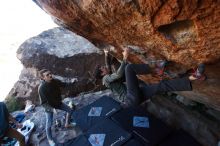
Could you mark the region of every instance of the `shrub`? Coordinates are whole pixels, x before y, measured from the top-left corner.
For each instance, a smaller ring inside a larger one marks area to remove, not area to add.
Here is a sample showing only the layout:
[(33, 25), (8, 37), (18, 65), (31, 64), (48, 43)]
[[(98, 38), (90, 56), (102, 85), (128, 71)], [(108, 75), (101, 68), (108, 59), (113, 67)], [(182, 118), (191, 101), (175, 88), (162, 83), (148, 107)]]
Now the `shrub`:
[(23, 107), (21, 103), (14, 97), (7, 97), (6, 101), (6, 105), (8, 109), (9, 112), (13, 112), (19, 110), (21, 110)]

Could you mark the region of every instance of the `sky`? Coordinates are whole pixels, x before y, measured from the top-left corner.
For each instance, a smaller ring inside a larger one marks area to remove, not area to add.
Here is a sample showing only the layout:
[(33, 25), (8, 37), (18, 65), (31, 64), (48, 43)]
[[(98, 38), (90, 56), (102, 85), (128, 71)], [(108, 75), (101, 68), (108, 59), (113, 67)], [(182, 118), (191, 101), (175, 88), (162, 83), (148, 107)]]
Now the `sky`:
[(31, 0), (5, 0), (0, 2), (0, 19), (1, 17), (0, 26), (0, 101), (3, 101), (4, 99), (12, 88), (15, 82), (18, 81), (20, 73), (23, 67), (20, 62), (16, 57), (16, 52), (20, 45), (26, 40), (31, 37), (35, 36), (39, 34), (43, 31), (53, 28), (57, 26), (52, 20), (50, 16), (42, 10)]

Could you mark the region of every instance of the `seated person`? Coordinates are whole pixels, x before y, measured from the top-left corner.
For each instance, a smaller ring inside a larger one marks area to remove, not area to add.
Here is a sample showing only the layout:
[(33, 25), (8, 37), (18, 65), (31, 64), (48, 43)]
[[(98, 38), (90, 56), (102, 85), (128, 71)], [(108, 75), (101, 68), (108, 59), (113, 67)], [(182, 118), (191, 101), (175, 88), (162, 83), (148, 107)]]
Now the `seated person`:
[(0, 120), (1, 118), (0, 127), (0, 142), (1, 142), (3, 137), (15, 138), (16, 139), (19, 141), (20, 146), (25, 146), (25, 137), (20, 133), (16, 130), (10, 127), (9, 126), (9, 122), (11, 122), (15, 123), (15, 124), (17, 128), (22, 128), (22, 124), (19, 123), (10, 115), (6, 106), (5, 103), (1, 102), (0, 103)]

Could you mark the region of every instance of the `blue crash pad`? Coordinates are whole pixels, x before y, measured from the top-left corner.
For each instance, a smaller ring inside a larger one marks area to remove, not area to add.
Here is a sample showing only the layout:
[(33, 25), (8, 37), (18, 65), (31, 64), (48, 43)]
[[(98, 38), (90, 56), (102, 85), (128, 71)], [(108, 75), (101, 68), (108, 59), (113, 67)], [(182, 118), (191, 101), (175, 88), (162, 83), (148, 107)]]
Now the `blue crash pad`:
[(106, 96), (104, 96), (89, 105), (86, 106), (81, 109), (74, 111), (73, 115), (73, 122), (77, 122), (76, 123), (81, 129), (84, 132), (94, 125), (97, 124), (104, 119), (109, 117), (113, 114), (121, 109), (120, 103), (116, 101), (110, 97)]
[(144, 108), (140, 107), (136, 108), (130, 108), (124, 109), (120, 111), (112, 116), (112, 120), (114, 121), (126, 130), (132, 133), (137, 139), (142, 141), (146, 145), (157, 145), (171, 133), (172, 129), (169, 127), (164, 123), (158, 119), (147, 113), (147, 112)]
[(124, 144), (122, 145), (125, 146), (147, 146), (149, 145), (143, 144), (137, 140), (135, 139), (131, 139)]
[(85, 136), (81, 135), (64, 143), (60, 144), (55, 144), (58, 146), (91, 146), (91, 145)]
[(120, 127), (111, 120), (106, 118), (98, 124), (94, 126), (91, 127), (85, 134), (86, 138), (87, 137), (91, 144), (94, 144), (91, 146), (109, 146), (111, 145), (116, 146), (120, 146), (130, 139), (131, 136), (132, 135)]

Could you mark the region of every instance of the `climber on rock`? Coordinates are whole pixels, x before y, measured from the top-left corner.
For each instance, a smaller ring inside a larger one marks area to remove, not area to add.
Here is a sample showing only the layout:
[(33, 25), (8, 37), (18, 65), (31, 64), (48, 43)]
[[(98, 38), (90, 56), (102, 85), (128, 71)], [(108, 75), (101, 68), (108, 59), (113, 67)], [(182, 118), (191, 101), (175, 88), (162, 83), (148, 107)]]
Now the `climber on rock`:
[(50, 71), (46, 69), (42, 69), (41, 71), (40, 69), (39, 75), (42, 81), (39, 86), (38, 90), (40, 101), (40, 103), (44, 108), (46, 116), (46, 133), (48, 141), (50, 145), (51, 146), (55, 146), (55, 143), (52, 137), (52, 133), (51, 128), (53, 121), (53, 111), (54, 109), (58, 109), (63, 110), (67, 112), (66, 119), (65, 128), (69, 127), (71, 126), (70, 122), (69, 124), (70, 116), (74, 110), (62, 102), (61, 91), (60, 87), (64, 87), (73, 85), (75, 83), (75, 79), (73, 82), (69, 83), (64, 83), (57, 79), (54, 79), (51, 72)]
[(105, 65), (108, 69), (110, 74), (111, 73), (116, 72), (118, 68), (119, 68), (121, 64), (120, 61), (110, 54), (109, 55), (109, 51), (112, 51), (116, 49), (112, 46), (108, 46), (110, 47), (105, 47), (104, 49), (105, 61)]
[[(116, 72), (112, 73), (110, 73), (109, 69), (105, 66), (99, 67), (101, 66), (97, 66), (95, 70), (94, 75), (96, 79), (102, 79), (102, 83), (114, 93), (119, 97), (118, 99), (124, 107), (130, 107), (139, 105), (142, 102), (150, 98), (154, 95), (161, 92), (176, 91), (191, 91), (192, 89), (191, 81), (195, 80), (199, 80), (203, 78), (204, 76), (204, 65), (199, 65), (199, 68), (189, 76), (186, 76), (182, 78), (178, 78), (169, 80), (161, 80), (159, 83), (155, 84), (146, 84), (140, 81), (137, 77), (137, 75), (141, 75), (148, 74), (152, 73), (155, 74), (155, 68), (159, 69), (159, 73), (163, 72), (166, 62), (167, 61), (162, 61), (156, 62), (156, 65), (151, 66), (151, 63), (147, 64), (129, 64), (127, 63), (127, 59), (129, 54), (129, 50), (130, 49), (126, 48), (123, 53), (123, 61), (122, 61), (120, 66)], [(124, 73), (125, 73), (126, 82), (125, 83), (120, 79), (122, 78)]]

